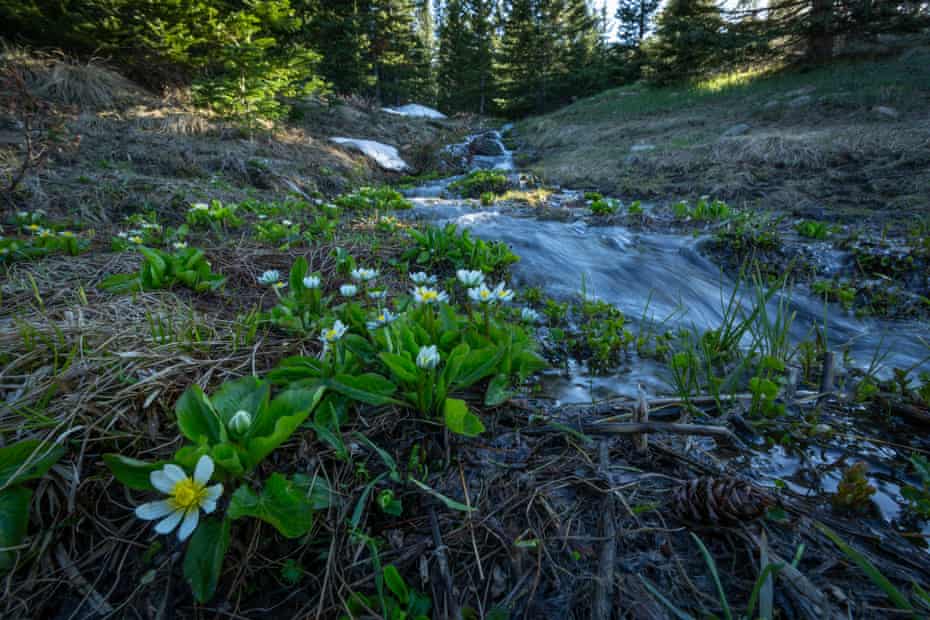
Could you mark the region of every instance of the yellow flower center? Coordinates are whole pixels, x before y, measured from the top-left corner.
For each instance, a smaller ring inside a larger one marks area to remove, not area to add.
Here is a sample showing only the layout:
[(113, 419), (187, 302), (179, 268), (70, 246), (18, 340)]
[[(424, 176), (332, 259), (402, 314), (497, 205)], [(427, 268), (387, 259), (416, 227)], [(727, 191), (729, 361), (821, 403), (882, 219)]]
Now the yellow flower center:
[(378, 316), (378, 321), (384, 322), (386, 319), (385, 315), (383, 313)]
[(335, 329), (328, 329), (326, 333), (326, 339), (329, 340), (333, 340), (337, 337), (338, 333)]
[(187, 510), (200, 508), (207, 496), (207, 491), (205, 486), (199, 484), (191, 478), (186, 478), (176, 483), (172, 491), (170, 499), (168, 500), (175, 509)]
[(424, 301), (431, 301), (437, 298), (439, 296), (435, 291), (422, 291), (421, 296)]
[(490, 295), (490, 291), (484, 290), (483, 290), (479, 293), (482, 299), (486, 299), (489, 298)]

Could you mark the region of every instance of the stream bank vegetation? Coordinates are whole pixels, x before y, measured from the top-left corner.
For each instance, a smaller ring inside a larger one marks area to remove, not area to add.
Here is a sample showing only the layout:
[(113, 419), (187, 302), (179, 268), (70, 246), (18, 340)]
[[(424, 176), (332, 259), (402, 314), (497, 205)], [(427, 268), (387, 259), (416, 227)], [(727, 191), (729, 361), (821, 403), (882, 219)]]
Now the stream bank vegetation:
[[(394, 196), (385, 201), (353, 193), (328, 201), (223, 202), (223, 212), (194, 203), (94, 227), (49, 214), (17, 214), (4, 224), (9, 235), (26, 245), (43, 230), (70, 230), (83, 246), (74, 257), (65, 251), (9, 256), (4, 288), (2, 453), (4, 616), (25, 617), (66, 604), (91, 616), (124, 615), (167, 600), (182, 614), (221, 608), (245, 617), (267, 608), (278, 614), (358, 617), (404, 613), (428, 617), (592, 617), (598, 606), (650, 609), (654, 615), (774, 617), (777, 608), (828, 618), (842, 612), (866, 617), (893, 608), (915, 615), (927, 613), (925, 542), (920, 532), (928, 511), (927, 447), (911, 429), (929, 421), (930, 378), (904, 368), (892, 379), (846, 368), (819, 332), (795, 347), (787, 336), (793, 320), (778, 283), (748, 278), (724, 303), (723, 321), (714, 330), (673, 332), (628, 316), (587, 294), (581, 277), (577, 300), (560, 301), (509, 286), (509, 267), (519, 258), (503, 244), (476, 239), (465, 230), (391, 221)], [(667, 369), (675, 394), (558, 407), (539, 396), (541, 370), (564, 366), (569, 359), (584, 359), (600, 374), (648, 358)], [(757, 455), (774, 451), (803, 456), (821, 450), (843, 453), (820, 473), (841, 478), (834, 492), (806, 486), (802, 475), (756, 479)], [(876, 465), (867, 446), (879, 446), (905, 479), (899, 517), (889, 524), (874, 508)], [(721, 206), (699, 210), (670, 207), (706, 227), (736, 216)], [(272, 221), (299, 232), (283, 241), (264, 232)], [(334, 225), (309, 233), (319, 219)], [(879, 439), (870, 427), (893, 429)]]
[[(149, 102), (122, 118), (61, 114), (69, 129), (84, 136), (80, 152), (43, 134), (61, 161), (27, 158), (29, 172), (6, 197), (17, 207), (3, 214), (0, 331), (0, 615), (7, 619), (52, 616), (64, 609), (82, 617), (229, 615), (239, 617), (609, 618), (614, 611), (664, 617), (866, 617), (927, 615), (928, 446), (920, 431), (930, 420), (930, 379), (915, 366), (888, 376), (847, 367), (821, 331), (794, 346), (787, 336), (793, 320), (773, 273), (758, 274), (722, 302), (724, 319), (714, 329), (671, 332), (645, 316), (638, 321), (588, 294), (580, 273), (577, 298), (557, 300), (514, 285), (510, 268), (520, 259), (505, 243), (486, 241), (452, 225), (436, 227), (401, 219), (410, 204), (365, 164), (307, 138), (309, 128), (361, 112), (341, 105), (297, 126), (247, 131), (186, 109), (156, 122)], [(545, 373), (579, 358), (601, 373), (653, 361), (671, 378), (675, 393), (560, 406), (544, 396)], [(741, 233), (752, 248), (767, 237), (713, 200), (701, 207), (667, 207), (680, 230)], [(618, 216), (650, 225), (643, 205), (592, 195), (603, 222)], [(425, 150), (463, 129), (441, 124), (408, 127)], [(897, 257), (871, 259), (862, 239), (857, 263), (886, 276), (907, 272)], [(764, 462), (774, 454), (793, 457), (804, 466), (780, 474)], [(367, 110), (364, 123), (405, 126)], [(876, 506), (896, 506), (890, 518)]]

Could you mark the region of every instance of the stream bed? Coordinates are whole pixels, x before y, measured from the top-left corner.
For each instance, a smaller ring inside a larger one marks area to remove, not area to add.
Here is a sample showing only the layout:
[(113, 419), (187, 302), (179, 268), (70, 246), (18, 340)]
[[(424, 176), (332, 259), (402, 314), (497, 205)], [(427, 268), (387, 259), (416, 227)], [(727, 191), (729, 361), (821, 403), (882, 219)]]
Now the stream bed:
[[(597, 225), (586, 216), (587, 209), (562, 209), (560, 214), (506, 205), (483, 207), (476, 201), (447, 196), (452, 177), (423, 185), (405, 193), (416, 206), (403, 216), (439, 225), (451, 222), (468, 229), (478, 238), (506, 242), (521, 259), (511, 267), (513, 283), (520, 287), (539, 287), (545, 295), (563, 301), (585, 297), (606, 301), (621, 310), (635, 329), (647, 322), (669, 331), (692, 330), (698, 333), (721, 326), (727, 303), (737, 285), (702, 249), (705, 237), (671, 232), (640, 231), (617, 225)], [(908, 477), (910, 449), (930, 447), (907, 423), (898, 431), (861, 408), (855, 416), (824, 415), (818, 426), (829, 429), (807, 443), (784, 447), (777, 443), (759, 441), (749, 453), (730, 458), (730, 464), (751, 470), (753, 479), (763, 486), (778, 486), (815, 499), (825, 500), (836, 491), (844, 470), (856, 461), (867, 464), (870, 484), (875, 487), (873, 516), (897, 527), (905, 503), (900, 486), (919, 482)], [(819, 327), (844, 368), (868, 369), (885, 378), (896, 368), (930, 369), (926, 323), (857, 317), (799, 288), (777, 294), (768, 305), (784, 304), (794, 315), (790, 336), (794, 344), (810, 339)], [(607, 375), (591, 374), (583, 360), (569, 359), (562, 368), (552, 369), (542, 377), (542, 394), (556, 405), (594, 403), (618, 397), (635, 397), (640, 384), (650, 397), (675, 394), (666, 364), (633, 355), (622, 367)], [(472, 166), (515, 173), (511, 153), (504, 146), (502, 156), (476, 158)], [(735, 293), (745, 305), (756, 292), (744, 284)], [(697, 441), (695, 447), (714, 452), (714, 443)]]

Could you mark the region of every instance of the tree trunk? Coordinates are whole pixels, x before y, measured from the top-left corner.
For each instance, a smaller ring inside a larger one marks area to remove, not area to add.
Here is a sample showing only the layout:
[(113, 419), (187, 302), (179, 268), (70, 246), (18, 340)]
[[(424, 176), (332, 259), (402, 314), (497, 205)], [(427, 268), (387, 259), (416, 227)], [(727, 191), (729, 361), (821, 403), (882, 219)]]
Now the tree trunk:
[(810, 27), (808, 37), (808, 56), (811, 61), (819, 63), (828, 61), (832, 58), (834, 44), (833, 21), (833, 0), (812, 0), (810, 20)]

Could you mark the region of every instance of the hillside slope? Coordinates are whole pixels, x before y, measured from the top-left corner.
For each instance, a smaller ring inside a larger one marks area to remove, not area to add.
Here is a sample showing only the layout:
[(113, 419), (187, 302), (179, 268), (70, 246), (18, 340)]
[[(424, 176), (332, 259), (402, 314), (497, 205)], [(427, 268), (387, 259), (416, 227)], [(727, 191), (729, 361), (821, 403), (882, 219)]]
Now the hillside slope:
[(921, 47), (894, 58), (855, 63), (843, 63), (804, 72), (731, 76), (687, 89), (651, 89), (638, 85), (607, 91), (545, 116), (528, 119), (516, 125), (514, 138), (523, 153), (522, 165), (549, 182), (579, 188), (590, 188), (634, 199), (678, 199), (708, 194), (743, 205), (791, 211), (814, 217), (842, 218), (887, 212), (926, 213), (930, 171), (930, 48)]
[[(332, 135), (373, 140), (396, 146), (413, 172), (434, 168), (440, 145), (455, 141), (470, 130), (469, 121), (408, 118), (352, 102), (297, 102), (290, 120), (271, 131), (251, 131), (196, 109), (177, 96), (160, 97), (143, 90), (103, 65), (23, 53), (8, 48), (0, 58), (0, 71), (9, 62), (24, 77), (26, 88), (42, 111), (33, 121), (30, 137), (39, 149), (48, 146), (49, 159), (20, 183), (13, 201), (17, 207), (67, 213), (94, 221), (116, 221), (142, 207), (166, 212), (176, 206), (211, 199), (239, 201), (245, 198), (279, 199), (290, 194), (331, 196), (361, 185), (386, 183), (397, 177), (382, 170), (367, 157), (329, 142)], [(5, 188), (25, 157), (24, 96), (13, 91), (0, 98), (0, 182)]]

